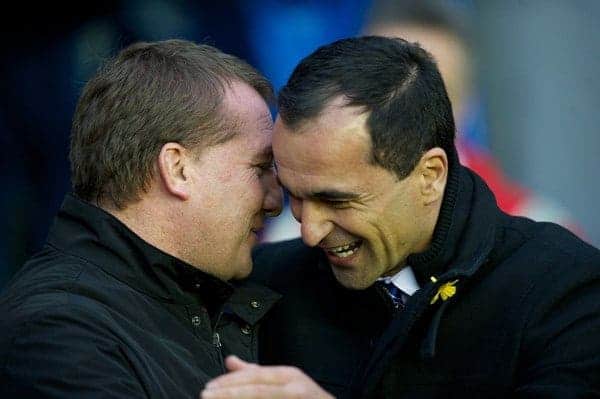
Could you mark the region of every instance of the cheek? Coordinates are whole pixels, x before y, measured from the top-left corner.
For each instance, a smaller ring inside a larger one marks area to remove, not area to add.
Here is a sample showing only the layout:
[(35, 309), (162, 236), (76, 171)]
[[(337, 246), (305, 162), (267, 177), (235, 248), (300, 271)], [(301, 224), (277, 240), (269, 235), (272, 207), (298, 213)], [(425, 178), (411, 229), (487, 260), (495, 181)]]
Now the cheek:
[(364, 211), (352, 210), (345, 213), (340, 213), (338, 218), (339, 222), (338, 226), (351, 234), (359, 237), (366, 241), (367, 245), (375, 252), (383, 251), (387, 252), (387, 248), (393, 239), (393, 231), (391, 228), (394, 223), (394, 218), (384, 213), (372, 210)]
[(231, 205), (227, 206), (235, 217), (234, 223), (246, 223), (248, 218), (252, 218), (253, 217), (262, 210), (263, 203), (265, 196), (265, 191), (260, 183), (259, 179), (255, 177), (254, 181), (248, 181), (231, 188), (228, 192), (225, 200)]
[(340, 229), (352, 235), (363, 239), (369, 241), (374, 237), (373, 216), (366, 213), (355, 209), (340, 209), (335, 211), (335, 213), (332, 218), (333, 223)]
[(261, 178), (257, 172), (256, 168), (251, 168), (246, 170), (242, 173), (236, 178), (236, 190), (241, 193), (247, 198), (254, 198), (259, 195), (262, 195), (263, 191)]

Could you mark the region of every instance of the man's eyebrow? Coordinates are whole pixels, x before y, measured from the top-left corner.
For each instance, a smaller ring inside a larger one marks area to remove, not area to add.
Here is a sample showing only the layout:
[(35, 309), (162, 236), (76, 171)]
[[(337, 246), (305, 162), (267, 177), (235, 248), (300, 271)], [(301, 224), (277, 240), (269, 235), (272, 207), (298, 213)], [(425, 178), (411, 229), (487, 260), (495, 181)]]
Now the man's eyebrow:
[(311, 194), (310, 196), (318, 199), (327, 200), (349, 200), (357, 198), (359, 194), (351, 192), (347, 192), (336, 190), (326, 190), (322, 191), (319, 191)]
[[(333, 190), (326, 190), (310, 193), (306, 196), (312, 198), (322, 200), (351, 200), (359, 197), (360, 195), (356, 193), (352, 192), (347, 192), (331, 189)], [(294, 197), (300, 197), (300, 196), (292, 192), (284, 185), (277, 174), (276, 176), (277, 182), (286, 192)]]

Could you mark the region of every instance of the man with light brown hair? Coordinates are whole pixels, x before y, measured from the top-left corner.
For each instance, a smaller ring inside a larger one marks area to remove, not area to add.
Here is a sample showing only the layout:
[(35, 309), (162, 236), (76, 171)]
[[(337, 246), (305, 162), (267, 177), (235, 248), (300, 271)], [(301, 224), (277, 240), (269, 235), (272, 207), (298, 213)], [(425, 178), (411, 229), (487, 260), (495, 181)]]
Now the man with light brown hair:
[(223, 357), (231, 353), (256, 362), (257, 324), (279, 296), (260, 286), (230, 282), (247, 276), (252, 269), (251, 248), (256, 244), (265, 216), (279, 214), (282, 195), (272, 168), (271, 142), (272, 120), (268, 105), (273, 96), (269, 82), (248, 64), (213, 47), (180, 40), (134, 44), (120, 52), (85, 86), (74, 115), (70, 153), (73, 193), (67, 195), (42, 251), (31, 257), (0, 298), (0, 397), (196, 397), (206, 381), (224, 372)]

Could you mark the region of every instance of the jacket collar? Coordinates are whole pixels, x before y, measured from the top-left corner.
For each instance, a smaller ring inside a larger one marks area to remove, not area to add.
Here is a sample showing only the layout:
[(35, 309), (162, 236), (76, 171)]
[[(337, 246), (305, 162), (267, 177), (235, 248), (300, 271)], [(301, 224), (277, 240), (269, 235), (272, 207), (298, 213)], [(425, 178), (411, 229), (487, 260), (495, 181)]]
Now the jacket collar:
[(80, 258), (96, 266), (134, 289), (152, 297), (165, 301), (184, 304), (191, 304), (200, 301), (207, 305), (217, 305), (226, 301), (234, 292), (233, 286), (201, 271), (147, 243), (134, 233), (115, 217), (100, 208), (68, 194), (65, 199), (48, 236), (48, 243), (61, 251)]
[[(375, 388), (391, 360), (405, 344), (414, 325), (422, 316), (429, 312), (430, 317), (420, 349), (420, 356), (424, 359), (431, 359), (435, 357), (437, 336), (443, 314), (452, 301), (439, 301), (433, 306), (432, 299), (442, 284), (455, 280), (461, 285), (481, 267), (491, 255), (496, 239), (496, 230), (497, 220), (500, 216), (494, 197), (481, 178), (459, 164), (456, 152), (449, 154), (449, 175), (443, 201), (431, 244), (425, 252), (409, 255), (407, 262), (413, 269), (421, 288), (412, 297), (405, 311), (397, 313), (380, 338), (365, 369), (364, 379), (359, 381), (360, 388), (365, 394)], [(431, 275), (436, 277), (435, 281), (430, 280)], [(458, 296), (463, 292), (461, 287)]]

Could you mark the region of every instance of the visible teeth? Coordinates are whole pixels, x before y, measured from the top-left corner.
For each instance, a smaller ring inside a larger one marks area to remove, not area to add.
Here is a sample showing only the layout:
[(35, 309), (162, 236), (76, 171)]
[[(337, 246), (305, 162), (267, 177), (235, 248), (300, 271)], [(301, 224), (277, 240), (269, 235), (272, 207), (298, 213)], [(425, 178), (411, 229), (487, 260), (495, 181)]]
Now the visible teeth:
[(355, 253), (357, 249), (356, 248), (351, 250), (343, 252), (334, 252), (333, 254), (337, 257), (344, 258), (349, 256)]
[(355, 253), (360, 245), (360, 242), (356, 242), (350, 244), (330, 249), (329, 252), (335, 256), (337, 257), (344, 258), (349, 256)]

